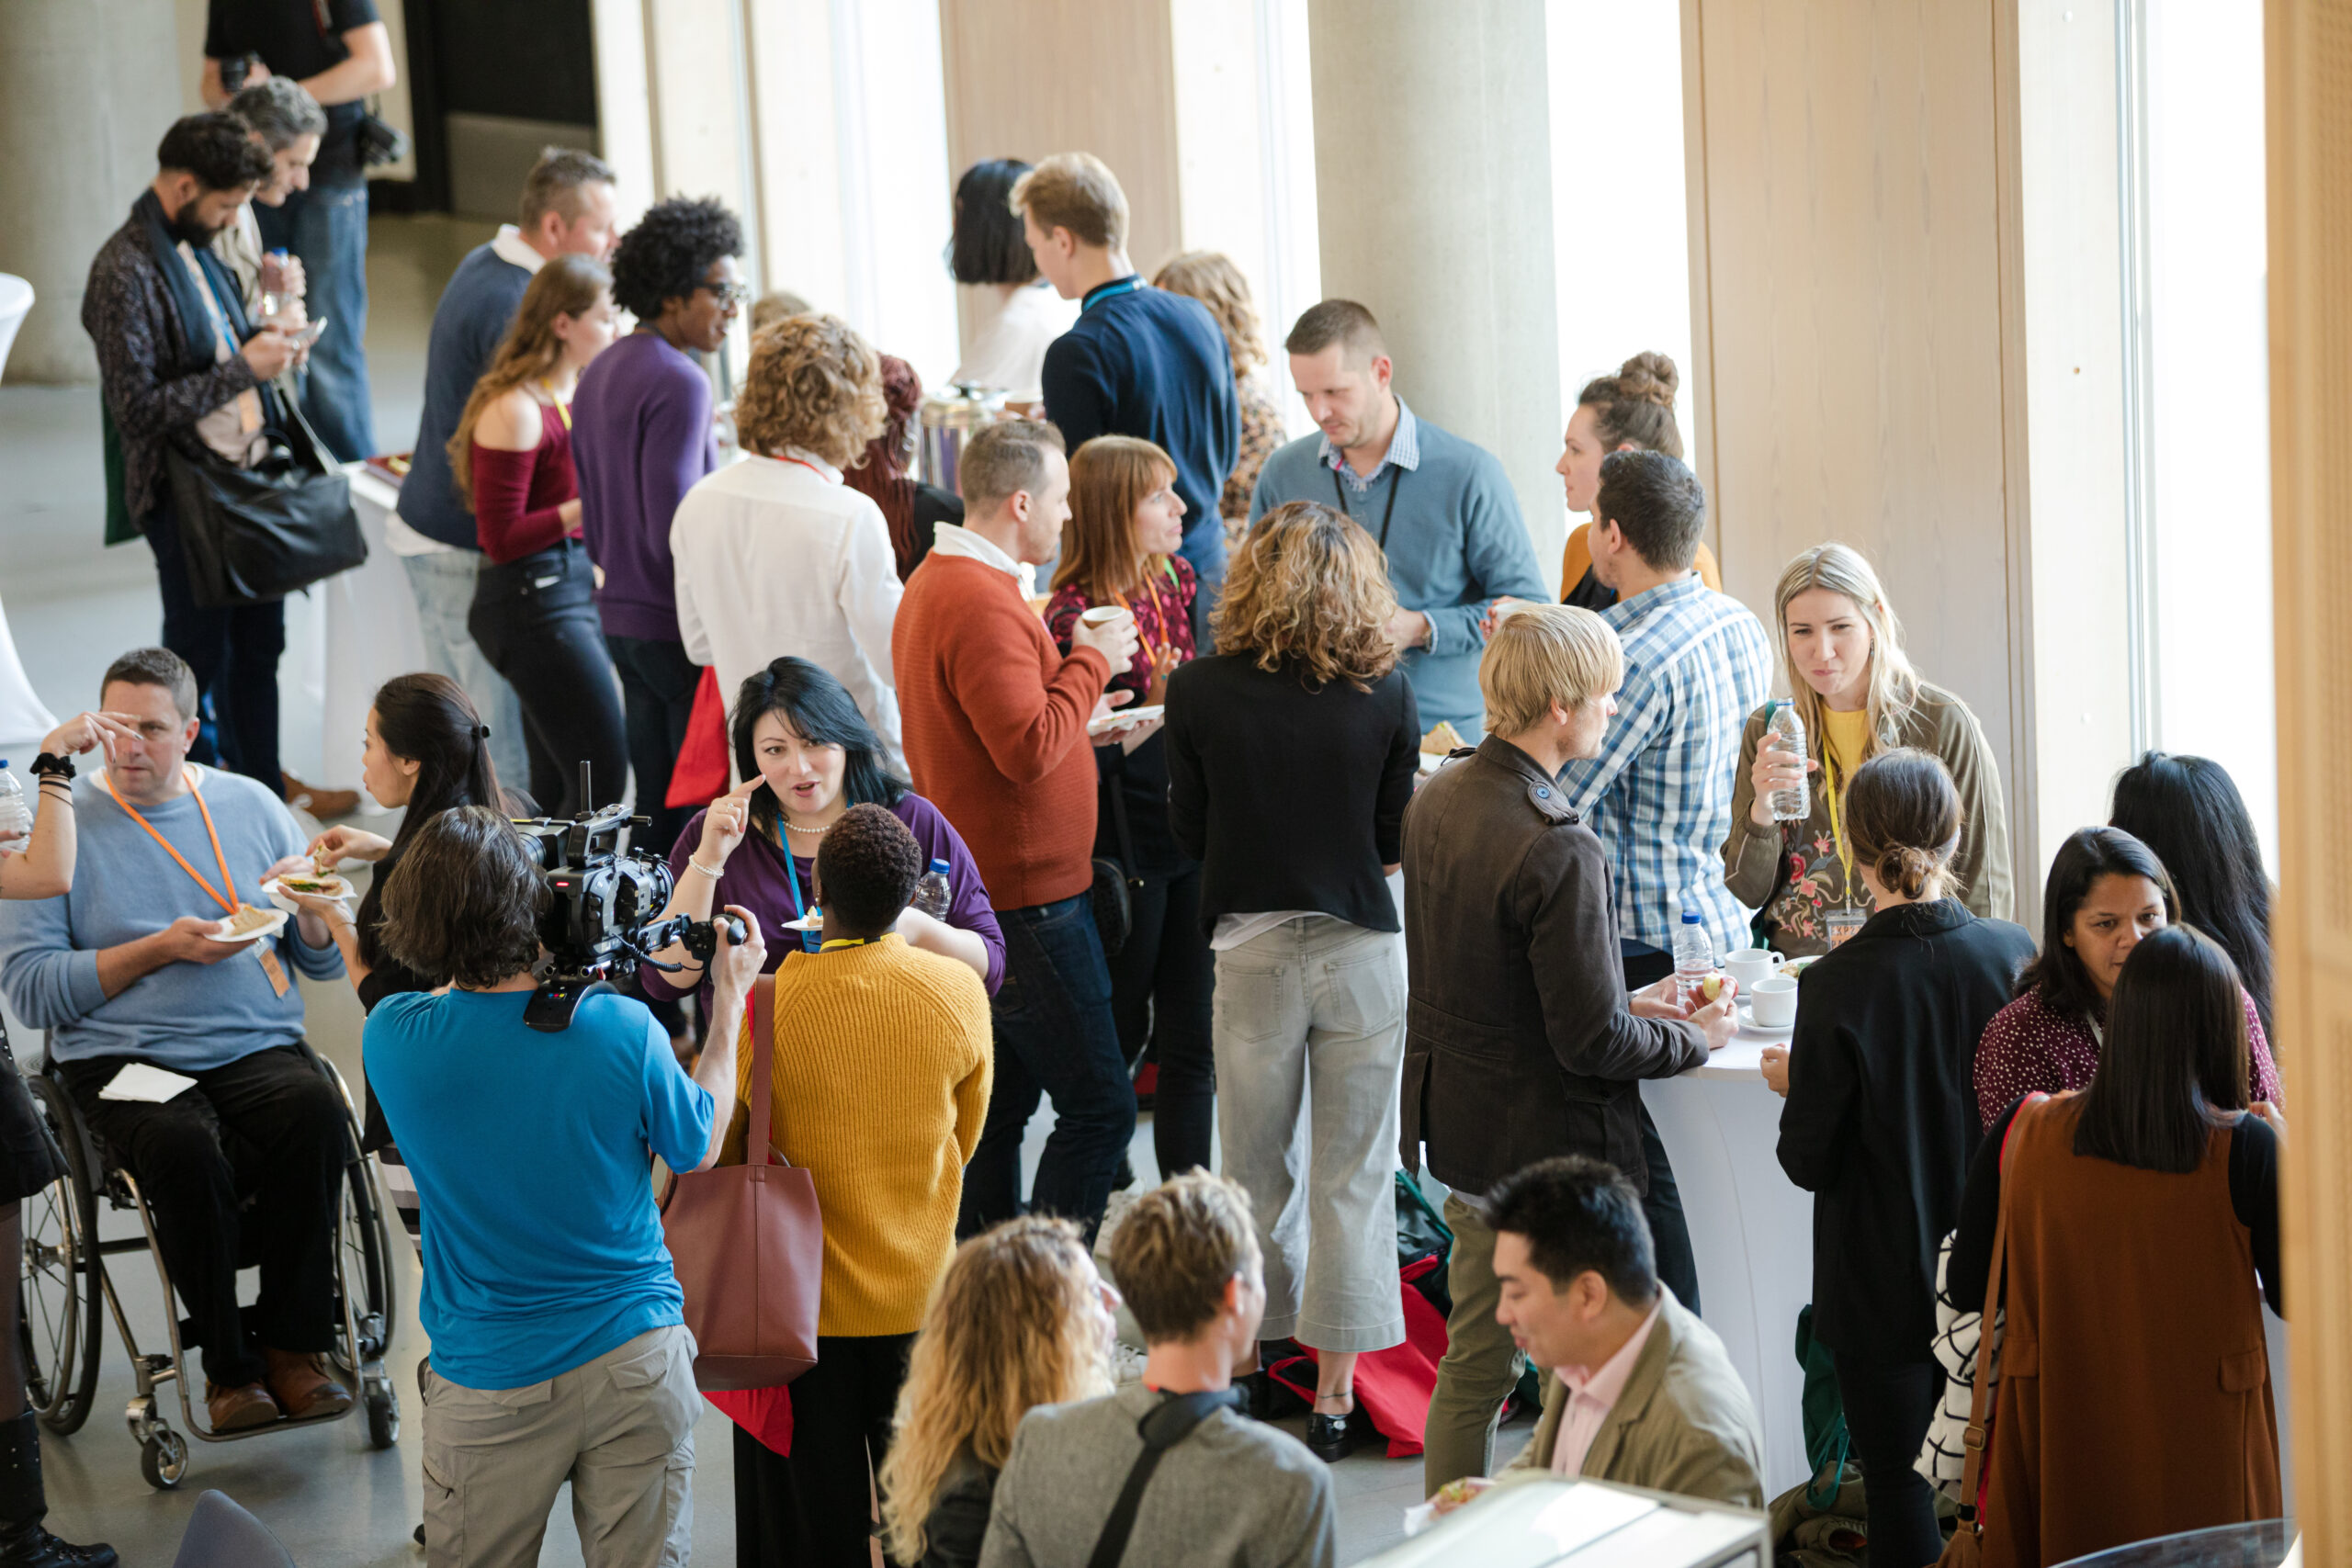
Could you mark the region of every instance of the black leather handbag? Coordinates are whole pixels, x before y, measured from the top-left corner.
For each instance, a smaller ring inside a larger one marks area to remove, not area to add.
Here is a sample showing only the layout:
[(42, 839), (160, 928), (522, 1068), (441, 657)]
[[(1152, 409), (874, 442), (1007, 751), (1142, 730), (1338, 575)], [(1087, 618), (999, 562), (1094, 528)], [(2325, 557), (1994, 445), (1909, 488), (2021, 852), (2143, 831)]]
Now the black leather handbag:
[(1108, 790), (1121, 858), (1092, 857), (1091, 908), (1106, 959), (1116, 956), (1130, 937), (1134, 921), (1130, 887), (1142, 886), (1142, 879), (1129, 873), (1136, 861), (1121, 776), (1115, 772), (1107, 777)]
[(260, 466), (243, 469), (206, 448), (197, 457), (166, 444), (165, 464), (193, 597), (201, 608), (221, 608), (277, 599), (365, 562), (368, 549), (350, 498), (349, 480), (288, 399), (271, 398), (278, 417), (273, 427), (285, 439)]

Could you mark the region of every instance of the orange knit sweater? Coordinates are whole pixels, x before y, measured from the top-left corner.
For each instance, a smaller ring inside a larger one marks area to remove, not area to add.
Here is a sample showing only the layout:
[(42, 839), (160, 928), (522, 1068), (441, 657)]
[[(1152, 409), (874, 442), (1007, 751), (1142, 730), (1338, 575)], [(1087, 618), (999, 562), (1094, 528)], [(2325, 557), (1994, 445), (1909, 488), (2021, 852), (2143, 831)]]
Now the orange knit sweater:
[(1111, 675), (1107, 662), (1091, 649), (1062, 656), (1009, 574), (978, 560), (933, 553), (925, 558), (907, 582), (891, 638), (906, 755), (916, 790), (938, 807), (969, 846), (997, 909), (1021, 908), (1055, 902), (1088, 890), (1096, 823), (1097, 771), (1085, 726)]
[[(869, 944), (815, 954), (789, 953), (775, 974), (772, 1143), (790, 1163), (810, 1170), (823, 1218), (824, 1269), (819, 1331), (824, 1337), (867, 1337), (912, 1333), (954, 1249), (963, 1170), (983, 1129), (992, 1075), (990, 1005), (980, 976), (961, 962), (910, 948), (894, 933)], [(751, 1053), (748, 1037), (739, 1051), (738, 1097), (749, 1101)]]

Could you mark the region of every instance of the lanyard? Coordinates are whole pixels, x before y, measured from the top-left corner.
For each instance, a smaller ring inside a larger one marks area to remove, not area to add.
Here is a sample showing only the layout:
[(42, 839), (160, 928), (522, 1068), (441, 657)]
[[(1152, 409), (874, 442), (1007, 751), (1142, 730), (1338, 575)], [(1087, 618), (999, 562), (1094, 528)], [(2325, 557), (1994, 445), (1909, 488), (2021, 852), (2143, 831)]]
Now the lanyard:
[(559, 396), (555, 391), (549, 379), (543, 378), (540, 382), (542, 389), (547, 391), (549, 399), (558, 412), (567, 433), (572, 429), (572, 419), (569, 410), (569, 400)]
[[(1377, 542), (1385, 551), (1393, 513), (1404, 469), (1401, 466), (1391, 464), (1391, 487), (1382, 518)], [(1340, 510), (1344, 514), (1351, 516), (1338, 468), (1334, 467), (1330, 471), (1336, 497)]]
[(781, 462), (796, 464), (818, 475), (821, 480), (826, 477), (822, 471), (805, 459), (786, 455), (775, 459)]
[[(785, 819), (779, 811), (776, 845), (785, 859), (787, 885), (793, 902), (796, 920), (806, 919), (807, 912), (799, 887), (799, 876), (797, 862), (787, 843), (782, 841), (785, 830)], [(804, 952), (816, 953), (821, 951), (820, 933), (802, 931), (797, 932)]]
[[(1147, 640), (1143, 646), (1155, 672), (1168, 661), (1172, 649), (1172, 636), (1169, 630), (1171, 619), (1167, 606), (1162, 604), (1157, 584), (1146, 581), (1144, 599), (1153, 608), (1156, 626), (1160, 635), (1158, 640)], [(1134, 615), (1134, 609), (1124, 592), (1112, 594), (1113, 602)], [(1170, 577), (1173, 578), (1173, 568), (1167, 568)], [(1138, 630), (1142, 625), (1137, 616)]]
[[(155, 841), (231, 915), (234, 915), (239, 908), (210, 884), (183, 855), (156, 830), (138, 810), (124, 802), (115, 787), (109, 775), (106, 777), (107, 787), (118, 806), (141, 825)], [(223, 887), (233, 894), (235, 889), (215, 826), (192, 773), (184, 770), (184, 779), (202, 815), (220, 872)]]
[(1139, 290), (1144, 287), (1143, 279), (1137, 274), (1130, 274), (1125, 277), (1099, 286), (1086, 294), (1081, 302), (1081, 313), (1100, 300)]
[(840, 938), (824, 941), (819, 949), (820, 953), (828, 953), (869, 944), (876, 939), (859, 938)]
[(1844, 872), (1844, 897), (1847, 907), (1851, 908), (1854, 885), (1852, 855), (1843, 827), (1839, 806), (1840, 793), (1831, 748), (1825, 733), (1822, 758), (1826, 802), (1835, 845)]

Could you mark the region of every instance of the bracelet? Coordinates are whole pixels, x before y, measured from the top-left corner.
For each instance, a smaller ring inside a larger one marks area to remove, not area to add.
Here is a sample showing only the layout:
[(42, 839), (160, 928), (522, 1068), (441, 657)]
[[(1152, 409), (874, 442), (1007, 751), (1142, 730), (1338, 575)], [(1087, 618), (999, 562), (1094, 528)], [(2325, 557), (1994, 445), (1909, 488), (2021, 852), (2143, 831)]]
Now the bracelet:
[(76, 771), (70, 757), (44, 751), (39, 754), (28, 771), (38, 777), (72, 781), (76, 775)]
[(690, 856), (687, 863), (690, 868), (699, 872), (715, 883), (722, 878), (723, 869), (714, 869), (702, 863), (700, 861)]

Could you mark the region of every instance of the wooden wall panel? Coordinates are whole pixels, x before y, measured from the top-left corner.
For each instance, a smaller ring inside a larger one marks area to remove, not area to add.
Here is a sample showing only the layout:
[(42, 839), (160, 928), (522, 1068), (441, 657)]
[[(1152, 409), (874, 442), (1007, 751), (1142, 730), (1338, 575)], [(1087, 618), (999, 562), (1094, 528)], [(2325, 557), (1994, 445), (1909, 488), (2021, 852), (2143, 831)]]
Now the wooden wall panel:
[(1130, 258), (1147, 276), (1179, 249), (1182, 228), (1170, 0), (939, 0), (952, 178), (981, 158), (1015, 157), (1032, 162), (1057, 152), (1088, 151), (1102, 158), (1118, 176), (1130, 205)]

